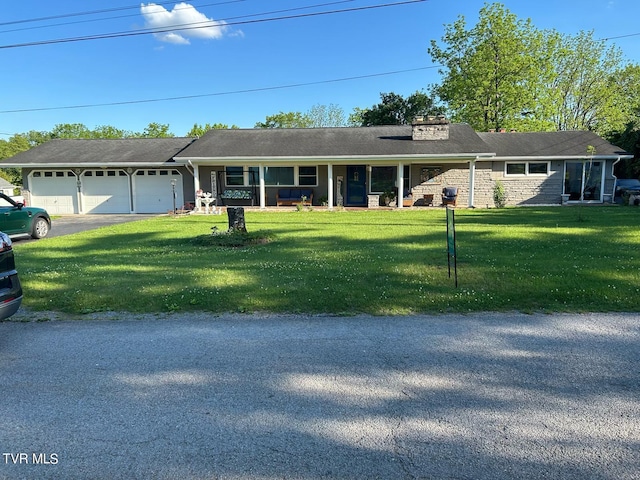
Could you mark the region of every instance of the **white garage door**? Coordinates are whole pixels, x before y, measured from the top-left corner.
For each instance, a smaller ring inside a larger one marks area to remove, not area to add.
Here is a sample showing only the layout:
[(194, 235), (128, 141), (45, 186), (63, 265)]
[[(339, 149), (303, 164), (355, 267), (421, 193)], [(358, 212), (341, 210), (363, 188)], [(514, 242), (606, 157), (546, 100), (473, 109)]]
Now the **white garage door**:
[(30, 173), (29, 178), (29, 186), (31, 195), (30, 205), (37, 207), (45, 208), (49, 214), (68, 214), (79, 213), (77, 189), (77, 176), (71, 171), (35, 171)]
[(104, 213), (131, 213), (129, 189), (129, 178), (125, 171), (121, 170), (89, 170), (82, 173), (82, 195), (83, 213), (101, 214)]
[[(182, 177), (177, 170), (167, 169), (151, 169), (149, 170), (137, 170), (133, 176), (134, 205), (136, 213), (166, 213), (173, 210), (174, 206), (173, 197), (173, 193), (175, 189), (175, 207), (179, 209), (183, 206), (184, 202), (183, 196)], [(175, 180), (175, 186), (171, 187), (172, 180)]]

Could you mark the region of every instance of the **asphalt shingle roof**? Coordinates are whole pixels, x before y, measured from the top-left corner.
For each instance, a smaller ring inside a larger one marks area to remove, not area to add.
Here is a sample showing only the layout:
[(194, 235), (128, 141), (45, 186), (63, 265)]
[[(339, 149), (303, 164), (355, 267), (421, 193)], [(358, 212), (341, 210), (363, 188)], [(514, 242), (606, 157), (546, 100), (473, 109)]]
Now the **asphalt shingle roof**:
[(50, 141), (3, 161), (7, 166), (48, 166), (55, 167), (128, 165), (162, 165), (194, 159), (257, 158), (321, 158), (356, 157), (446, 156), (467, 156), (495, 154), (499, 157), (563, 157), (586, 156), (588, 145), (595, 146), (597, 155), (614, 156), (628, 154), (592, 132), (578, 131), (524, 133), (477, 133), (468, 124), (450, 124), (449, 140), (411, 140), (411, 126), (389, 126), (300, 129), (245, 129), (211, 130), (199, 139), (186, 138), (78, 139), (59, 139)]
[(487, 146), (470, 126), (463, 124), (451, 124), (449, 140), (412, 141), (410, 125), (390, 126), (297, 129), (245, 129), (211, 130), (179, 154), (177, 158), (189, 159), (202, 158), (249, 157), (314, 157), (367, 156), (377, 155), (382, 156), (418, 155), (477, 154), (490, 152)]
[(142, 138), (120, 139), (55, 139), (18, 154), (5, 161), (7, 163), (24, 165), (25, 166), (42, 164), (68, 166), (86, 164), (105, 165), (116, 164), (120, 165), (129, 163), (134, 164), (156, 164), (172, 161), (172, 158), (192, 142), (193, 138), (173, 138)]
[(558, 132), (503, 133), (478, 133), (479, 136), (497, 156), (507, 157), (512, 156), (529, 156), (536, 157), (553, 156), (562, 157), (583, 156), (587, 155), (587, 147), (592, 146), (596, 148), (596, 155), (616, 156), (627, 153), (618, 147), (611, 144), (593, 132), (585, 131), (560, 131)]

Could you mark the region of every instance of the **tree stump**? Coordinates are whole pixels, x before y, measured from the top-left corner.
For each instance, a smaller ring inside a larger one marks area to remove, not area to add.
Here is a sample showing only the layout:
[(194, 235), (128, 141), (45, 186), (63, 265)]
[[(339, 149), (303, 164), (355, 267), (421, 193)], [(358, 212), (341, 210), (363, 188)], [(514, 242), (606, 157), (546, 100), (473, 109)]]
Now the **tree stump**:
[(237, 231), (243, 232), (247, 232), (246, 228), (244, 212), (244, 207), (227, 207), (229, 230), (230, 232)]

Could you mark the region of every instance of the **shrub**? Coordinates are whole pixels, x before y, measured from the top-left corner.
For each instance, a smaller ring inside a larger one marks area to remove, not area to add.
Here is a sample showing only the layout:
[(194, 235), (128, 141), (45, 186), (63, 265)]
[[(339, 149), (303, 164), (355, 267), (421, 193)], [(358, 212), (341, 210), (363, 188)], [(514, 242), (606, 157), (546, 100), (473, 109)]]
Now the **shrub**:
[(504, 185), (501, 180), (496, 180), (494, 185), (493, 192), (493, 197), (494, 203), (497, 208), (503, 208), (506, 204), (506, 194), (505, 190)]

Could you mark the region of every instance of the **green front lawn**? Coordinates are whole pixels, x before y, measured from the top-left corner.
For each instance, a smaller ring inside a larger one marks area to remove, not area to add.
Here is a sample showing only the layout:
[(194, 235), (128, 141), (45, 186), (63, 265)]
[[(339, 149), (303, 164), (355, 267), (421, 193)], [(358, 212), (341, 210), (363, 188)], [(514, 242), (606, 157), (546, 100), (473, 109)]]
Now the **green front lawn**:
[(456, 210), (459, 288), (447, 274), (445, 210), (439, 209), (384, 211), (329, 211), (245, 212), (248, 231), (270, 240), (242, 248), (203, 245), (195, 239), (210, 234), (213, 225), (224, 231), (227, 227), (227, 215), (160, 217), (72, 235), (26, 243), (14, 242), (16, 261), (25, 294), (23, 305), (32, 310), (53, 310), (72, 313), (104, 311), (159, 312), (173, 311), (409, 314), (414, 313), (489, 311), (640, 311), (640, 209), (631, 207), (553, 207)]

